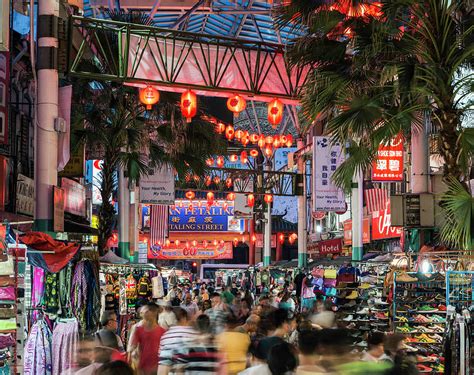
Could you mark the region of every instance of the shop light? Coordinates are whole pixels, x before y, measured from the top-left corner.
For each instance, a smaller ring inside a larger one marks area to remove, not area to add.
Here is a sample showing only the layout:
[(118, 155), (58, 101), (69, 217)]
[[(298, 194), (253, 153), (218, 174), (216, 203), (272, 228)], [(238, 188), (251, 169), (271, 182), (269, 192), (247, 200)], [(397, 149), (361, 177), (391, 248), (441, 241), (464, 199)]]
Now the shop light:
[(322, 226), (321, 225), (317, 225), (316, 228), (316, 232), (321, 233), (322, 231)]
[(420, 267), (421, 274), (422, 273), (432, 273), (434, 269), (434, 267), (432, 263), (429, 259), (425, 259), (421, 262)]

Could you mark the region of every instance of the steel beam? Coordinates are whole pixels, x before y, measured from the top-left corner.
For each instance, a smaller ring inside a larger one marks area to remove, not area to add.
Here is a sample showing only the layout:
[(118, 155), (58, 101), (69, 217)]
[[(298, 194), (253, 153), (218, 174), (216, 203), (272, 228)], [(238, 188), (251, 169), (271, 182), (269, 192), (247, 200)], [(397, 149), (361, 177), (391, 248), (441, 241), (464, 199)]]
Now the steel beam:
[[(276, 97), (281, 99), (287, 104), (297, 104), (309, 68), (290, 68), (284, 56), (285, 47), (279, 44), (181, 31), (100, 19), (95, 19), (73, 16), (71, 21), (73, 34), (82, 38), (79, 49), (70, 55), (69, 74), (73, 76), (138, 84), (149, 83), (166, 90), (177, 91), (190, 88), (197, 91), (210, 92), (221, 96), (236, 93), (252, 97), (256, 100), (269, 100)], [(190, 68), (195, 73), (186, 75)], [(92, 60), (97, 68), (91, 66)], [(232, 81), (227, 80), (232, 76)]]

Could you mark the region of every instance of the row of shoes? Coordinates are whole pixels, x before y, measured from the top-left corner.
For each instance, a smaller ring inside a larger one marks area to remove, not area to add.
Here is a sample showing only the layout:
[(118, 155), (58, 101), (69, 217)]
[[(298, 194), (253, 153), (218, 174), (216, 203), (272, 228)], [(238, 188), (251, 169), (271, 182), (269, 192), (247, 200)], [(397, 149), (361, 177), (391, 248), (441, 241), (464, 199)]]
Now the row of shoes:
[(397, 273), (396, 277), (396, 281), (402, 283), (407, 283), (430, 282), (445, 282), (445, 276), (439, 273), (427, 274), (418, 274), (412, 273), (410, 274), (406, 272), (400, 272), (402, 273)]
[(421, 307), (414, 308), (410, 305), (406, 305), (399, 307), (395, 310), (399, 313), (444, 313), (448, 310), (447, 309), (446, 305), (442, 304), (435, 306), (427, 304), (426, 305), (422, 305)]
[(445, 331), (443, 327), (439, 325), (421, 326), (411, 326), (407, 324), (395, 328), (399, 332), (408, 334), (413, 333), (442, 333)]
[(429, 366), (422, 364), (418, 363), (420, 364), (417, 364), (417, 368), (419, 373), (444, 373), (445, 371), (444, 365), (440, 363)]
[(410, 322), (419, 323), (444, 323), (446, 322), (446, 318), (442, 316), (436, 314), (428, 316), (426, 315), (421, 314), (417, 314), (417, 315), (409, 317), (403, 316), (399, 316), (396, 321), (398, 322), (407, 323), (412, 323)]
[(406, 338), (405, 342), (410, 343), (421, 343), (434, 344), (438, 343), (438, 344), (442, 343), (443, 339), (443, 337), (435, 333), (433, 334), (420, 333), (422, 334)]

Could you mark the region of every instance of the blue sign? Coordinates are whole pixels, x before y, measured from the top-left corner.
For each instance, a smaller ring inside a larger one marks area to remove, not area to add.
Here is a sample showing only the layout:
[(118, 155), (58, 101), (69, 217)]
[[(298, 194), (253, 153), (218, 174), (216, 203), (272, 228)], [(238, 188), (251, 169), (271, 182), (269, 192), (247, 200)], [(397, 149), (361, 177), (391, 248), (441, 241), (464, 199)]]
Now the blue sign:
[(244, 226), (243, 220), (233, 218), (234, 208), (233, 203), (226, 206), (222, 203), (208, 208), (205, 201), (201, 201), (201, 207), (194, 201), (191, 208), (189, 202), (184, 201), (181, 206), (170, 207), (169, 222), (169, 232), (244, 232)]

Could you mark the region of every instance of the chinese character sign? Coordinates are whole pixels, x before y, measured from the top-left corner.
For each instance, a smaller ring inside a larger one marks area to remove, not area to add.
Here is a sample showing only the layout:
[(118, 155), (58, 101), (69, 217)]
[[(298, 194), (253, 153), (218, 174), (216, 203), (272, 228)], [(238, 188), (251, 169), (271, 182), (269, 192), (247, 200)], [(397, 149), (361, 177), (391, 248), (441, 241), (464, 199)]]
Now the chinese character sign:
[(223, 242), (225, 243), (220, 243), (216, 246), (210, 246), (207, 248), (201, 247), (203, 246), (195, 247), (191, 246), (187, 247), (184, 245), (180, 246), (172, 245), (164, 247), (160, 245), (154, 245), (149, 247), (148, 252), (148, 259), (221, 259), (233, 259), (233, 248), (231, 242)]
[(377, 158), (374, 163), (372, 169), (372, 181), (403, 181), (403, 169), (404, 165), (403, 162), (404, 140), (402, 135), (399, 135), (392, 139), (389, 144), (381, 144), (378, 149), (377, 154)]
[(327, 137), (319, 137), (313, 137), (313, 211), (346, 211), (346, 205), (344, 192), (339, 188), (335, 186), (332, 180), (332, 176), (338, 167), (344, 160), (343, 147), (340, 143), (331, 144), (331, 139)]

